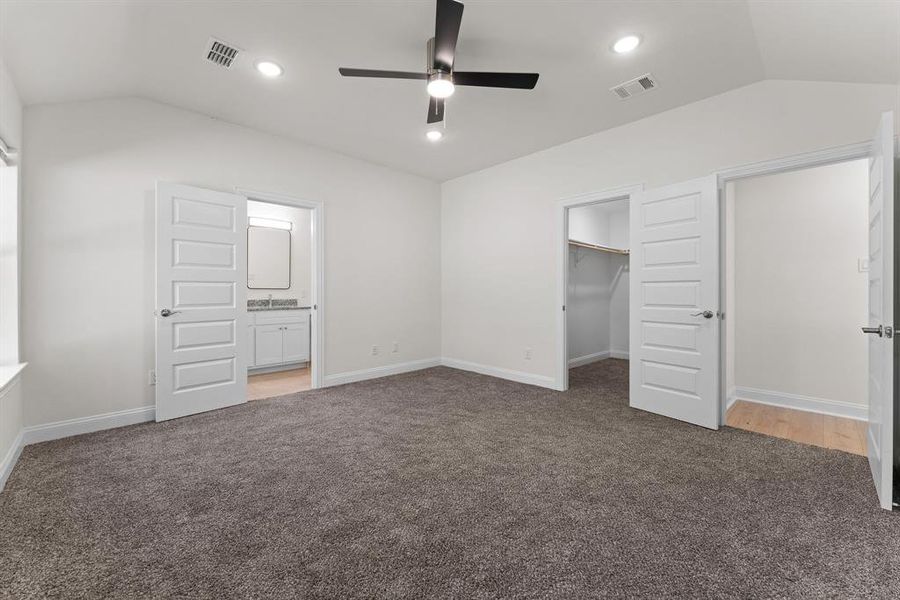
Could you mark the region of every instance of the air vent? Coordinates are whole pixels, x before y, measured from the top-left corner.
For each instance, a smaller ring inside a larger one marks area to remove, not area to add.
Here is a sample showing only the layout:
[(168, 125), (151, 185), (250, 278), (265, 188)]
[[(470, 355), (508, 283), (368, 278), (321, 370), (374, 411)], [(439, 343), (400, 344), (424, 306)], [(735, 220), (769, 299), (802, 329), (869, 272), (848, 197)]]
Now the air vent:
[(654, 77), (649, 73), (610, 88), (611, 92), (621, 99), (627, 99), (659, 87)]
[(210, 38), (207, 44), (206, 53), (206, 59), (209, 61), (225, 68), (231, 68), (240, 53), (239, 49), (215, 38)]

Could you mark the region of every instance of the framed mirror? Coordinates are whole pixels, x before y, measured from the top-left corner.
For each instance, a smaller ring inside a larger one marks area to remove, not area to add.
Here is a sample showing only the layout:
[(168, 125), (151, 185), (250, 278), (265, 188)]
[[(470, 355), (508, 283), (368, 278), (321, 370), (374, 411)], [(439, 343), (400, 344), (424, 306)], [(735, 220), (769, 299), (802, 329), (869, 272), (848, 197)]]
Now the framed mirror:
[(291, 234), (290, 230), (257, 226), (248, 226), (248, 277), (247, 286), (251, 289), (266, 289), (285, 290), (290, 288), (291, 282)]

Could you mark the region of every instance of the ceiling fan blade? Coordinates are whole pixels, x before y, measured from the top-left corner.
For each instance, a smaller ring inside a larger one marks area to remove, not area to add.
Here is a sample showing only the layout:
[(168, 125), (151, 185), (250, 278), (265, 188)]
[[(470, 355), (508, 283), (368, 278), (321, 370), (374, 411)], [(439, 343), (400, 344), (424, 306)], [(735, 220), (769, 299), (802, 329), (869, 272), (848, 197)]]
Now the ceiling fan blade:
[(460, 72), (458, 71), (453, 73), (452, 80), (455, 85), (489, 87), (524, 89), (534, 89), (540, 75), (536, 73), (510, 73), (488, 72)]
[(434, 51), (434, 68), (447, 72), (451, 71), (454, 63), (455, 53), (464, 6), (455, 0), (437, 0)]
[(405, 79), (424, 80), (428, 79), (428, 73), (398, 71), (378, 70), (365, 69), (347, 68), (342, 68), (339, 69), (340, 74), (346, 77), (390, 78), (397, 79)]
[(440, 122), (444, 120), (444, 100), (432, 97), (430, 96), (427, 123), (430, 124)]

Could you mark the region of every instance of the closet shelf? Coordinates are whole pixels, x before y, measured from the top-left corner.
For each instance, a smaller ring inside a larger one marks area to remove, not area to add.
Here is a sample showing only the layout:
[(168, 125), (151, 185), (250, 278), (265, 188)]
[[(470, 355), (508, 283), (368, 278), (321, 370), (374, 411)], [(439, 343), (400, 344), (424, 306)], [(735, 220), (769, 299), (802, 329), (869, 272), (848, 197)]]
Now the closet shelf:
[(630, 249), (623, 249), (587, 243), (570, 239), (568, 241), (569, 245), (605, 252), (623, 255), (630, 255)]

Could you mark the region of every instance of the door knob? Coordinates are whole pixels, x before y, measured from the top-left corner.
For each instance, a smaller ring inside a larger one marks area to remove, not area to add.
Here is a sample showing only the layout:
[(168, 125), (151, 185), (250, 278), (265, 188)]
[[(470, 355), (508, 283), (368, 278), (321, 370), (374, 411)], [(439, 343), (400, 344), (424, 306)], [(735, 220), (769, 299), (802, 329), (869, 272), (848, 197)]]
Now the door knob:
[(881, 338), (884, 334), (883, 326), (879, 325), (878, 327), (861, 327), (862, 331), (867, 334), (876, 334)]
[(165, 308), (160, 311), (160, 316), (164, 317), (168, 317), (174, 314), (176, 314), (180, 312), (181, 311), (173, 311), (167, 308)]
[(705, 310), (707, 311), (697, 312), (699, 313), (694, 313), (690, 316), (702, 316), (707, 319), (710, 319), (714, 317), (714, 312), (709, 310)]

